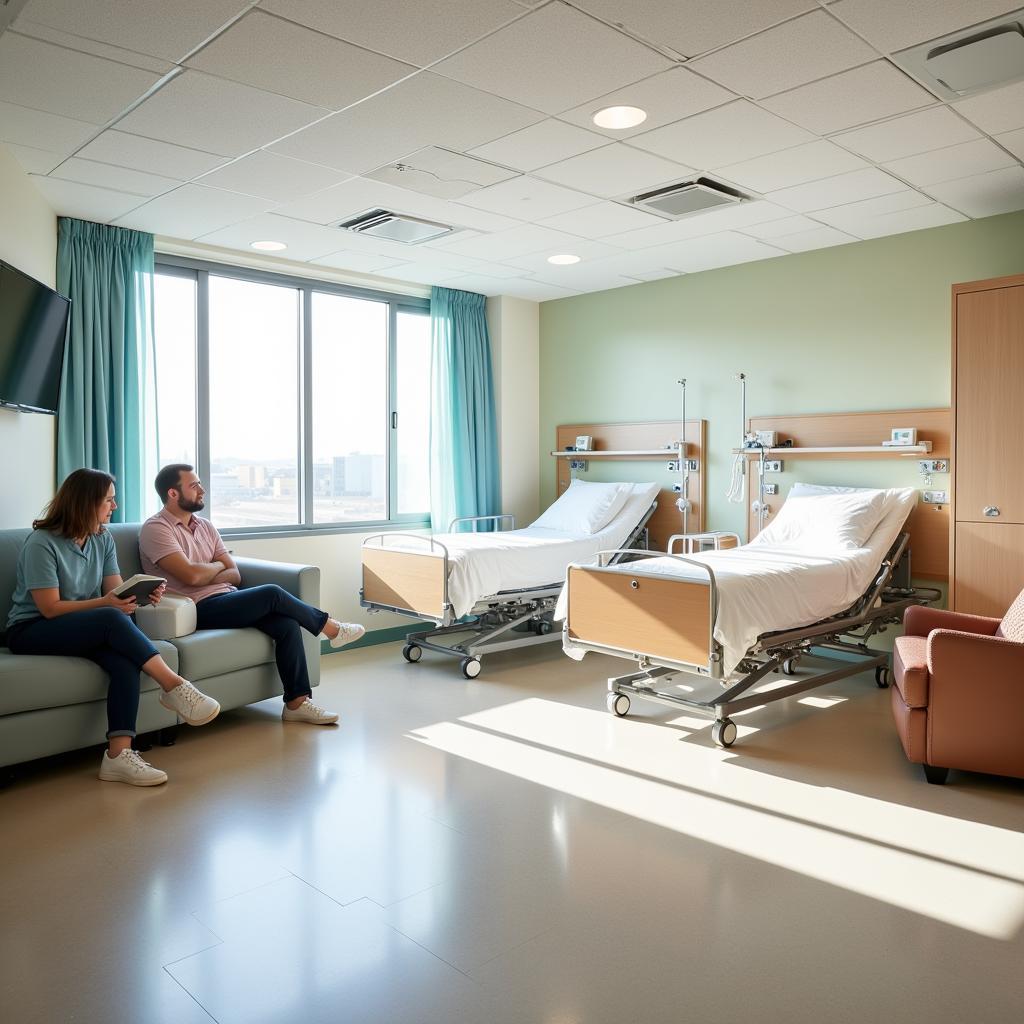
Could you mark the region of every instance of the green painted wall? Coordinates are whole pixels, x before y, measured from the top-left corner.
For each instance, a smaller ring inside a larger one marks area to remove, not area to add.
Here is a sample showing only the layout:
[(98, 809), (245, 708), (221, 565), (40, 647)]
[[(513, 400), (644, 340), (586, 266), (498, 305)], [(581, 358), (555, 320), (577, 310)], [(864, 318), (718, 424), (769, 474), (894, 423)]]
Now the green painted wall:
[[(708, 420), (708, 528), (743, 531), (743, 506), (726, 503), (733, 446), (739, 442), (740, 405), (736, 372), (748, 373), (748, 415), (948, 406), (950, 399), (950, 286), (954, 283), (1024, 272), (1024, 211), (992, 218), (825, 249), (545, 303), (541, 307), (541, 500), (545, 507), (554, 497), (555, 470), (549, 455), (558, 423), (668, 419), (679, 415), (678, 377), (688, 378), (688, 416)], [(780, 480), (784, 488), (796, 479), (827, 483), (921, 486), (912, 461), (862, 462), (789, 461)], [(656, 472), (622, 464), (595, 469), (587, 479), (673, 479), (659, 464)], [(949, 479), (937, 476), (931, 486), (945, 490)]]

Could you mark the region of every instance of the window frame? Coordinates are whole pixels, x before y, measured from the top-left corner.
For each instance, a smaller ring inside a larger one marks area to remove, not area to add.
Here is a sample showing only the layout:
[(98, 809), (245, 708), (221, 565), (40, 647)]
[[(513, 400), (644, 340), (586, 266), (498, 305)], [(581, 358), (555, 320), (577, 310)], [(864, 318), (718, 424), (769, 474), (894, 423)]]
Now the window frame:
[[(288, 287), (299, 291), (299, 328), (297, 335), (299, 378), (298, 422), (299, 524), (226, 528), (218, 532), (238, 539), (383, 532), (430, 527), (429, 513), (397, 513), (398, 475), (397, 443), (401, 426), (397, 400), (397, 329), (399, 312), (429, 315), (430, 299), (410, 295), (246, 267), (156, 253), (155, 273), (193, 279), (196, 284), (196, 470), (201, 479), (210, 480), (210, 381), (209, 276), (229, 277), (247, 282)], [(313, 346), (312, 305), (314, 292), (387, 303), (387, 349), (386, 428), (387, 432), (386, 519), (346, 522), (314, 523), (315, 475), (313, 451), (312, 364)], [(210, 519), (209, 507), (200, 514)]]

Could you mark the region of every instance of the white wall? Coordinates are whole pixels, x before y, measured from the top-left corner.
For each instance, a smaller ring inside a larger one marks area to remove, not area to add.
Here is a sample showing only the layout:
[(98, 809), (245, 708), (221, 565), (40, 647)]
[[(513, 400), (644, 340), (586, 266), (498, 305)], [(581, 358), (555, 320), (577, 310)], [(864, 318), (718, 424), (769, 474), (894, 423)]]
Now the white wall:
[(502, 511), (515, 514), (518, 527), (534, 521), (540, 511), (539, 484), (540, 475), (539, 456), (539, 303), (528, 300), (504, 296), (487, 299), (487, 317), (491, 339), (497, 404), (501, 474)]
[[(53, 495), (55, 480), (55, 417), (0, 409), (0, 465), (4, 483), (0, 490), (0, 528), (27, 526)], [(56, 215), (8, 151), (0, 144), (0, 258), (52, 287), (55, 283), (56, 261)]]

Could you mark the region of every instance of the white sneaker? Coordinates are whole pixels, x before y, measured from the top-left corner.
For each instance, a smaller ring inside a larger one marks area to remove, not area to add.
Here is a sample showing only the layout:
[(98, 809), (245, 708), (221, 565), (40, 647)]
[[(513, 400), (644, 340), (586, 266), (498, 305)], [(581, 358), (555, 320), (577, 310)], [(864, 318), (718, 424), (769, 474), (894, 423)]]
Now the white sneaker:
[(360, 624), (354, 623), (347, 623), (336, 620), (329, 620), (336, 622), (339, 627), (339, 631), (336, 637), (329, 639), (330, 646), (334, 648), (340, 648), (361, 638), (366, 632), (365, 627)]
[(339, 718), (338, 714), (330, 712), (308, 699), (295, 709), (289, 709), (286, 704), (282, 713), (282, 720), (286, 722), (298, 722), (315, 725), (328, 725), (336, 723)]
[(196, 688), (191, 682), (185, 681), (170, 691), (163, 691), (158, 699), (162, 706), (175, 712), (183, 721), (192, 726), (202, 726), (216, 718), (221, 709), (219, 703)]
[(138, 752), (130, 748), (126, 748), (115, 758), (110, 758), (105, 750), (98, 775), (99, 780), (125, 783), (131, 785), (147, 787), (160, 785), (167, 782), (167, 774), (147, 763)]

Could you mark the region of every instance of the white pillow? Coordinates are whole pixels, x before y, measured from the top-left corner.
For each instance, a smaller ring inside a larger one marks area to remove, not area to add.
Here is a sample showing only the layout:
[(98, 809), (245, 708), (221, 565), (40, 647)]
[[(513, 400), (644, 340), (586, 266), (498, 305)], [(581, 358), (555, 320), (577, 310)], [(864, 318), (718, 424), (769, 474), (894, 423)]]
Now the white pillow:
[(533, 523), (532, 527), (586, 535), (597, 533), (613, 519), (623, 507), (632, 492), (632, 485), (620, 483), (599, 483), (574, 480), (563, 494)]
[(859, 490), (847, 489), (816, 493), (798, 490), (796, 484), (778, 514), (758, 535), (752, 543), (766, 546), (796, 548), (806, 551), (851, 550), (863, 547), (886, 511), (885, 492), (880, 490)]

